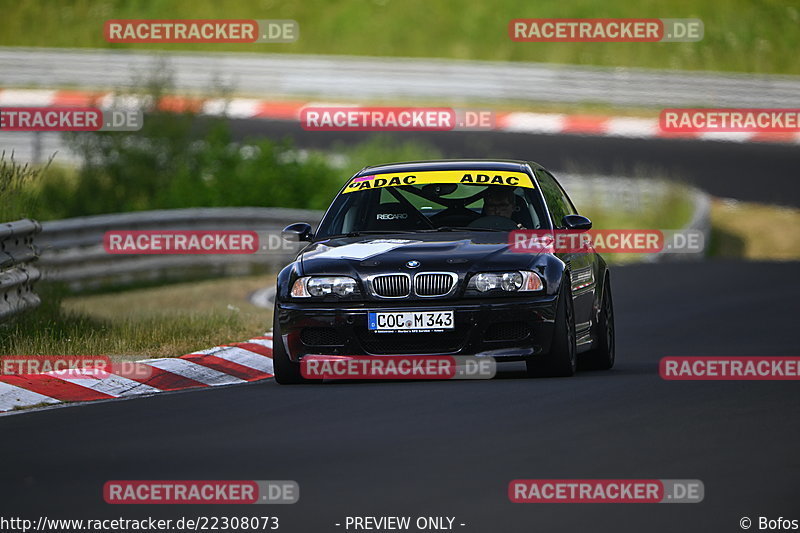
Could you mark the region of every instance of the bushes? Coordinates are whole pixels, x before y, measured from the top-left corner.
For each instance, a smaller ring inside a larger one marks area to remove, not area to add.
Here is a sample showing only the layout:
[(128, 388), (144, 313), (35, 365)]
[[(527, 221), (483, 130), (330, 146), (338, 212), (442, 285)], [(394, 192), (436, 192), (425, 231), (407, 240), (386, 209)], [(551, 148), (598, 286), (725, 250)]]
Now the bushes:
[(70, 147), (79, 154), (82, 164), (76, 171), (60, 168), (51, 168), (38, 188), (38, 218), (42, 220), (108, 213), (171, 208), (256, 206), (325, 209), (348, 177), (365, 165), (402, 160), (441, 157), (436, 149), (414, 142), (398, 143), (390, 138), (378, 136), (371, 140), (349, 148), (337, 145), (336, 158), (327, 153), (298, 151), (287, 141), (260, 139), (241, 143), (233, 141), (227, 122), (221, 119), (199, 118), (191, 113), (168, 113), (156, 111), (146, 115), (143, 129), (137, 132), (99, 132), (71, 134), (67, 137)]
[[(263, 138), (234, 142), (227, 119), (198, 115), (198, 107), (176, 111), (169, 68), (165, 65), (148, 78), (139, 80), (139, 88), (118, 95), (117, 101), (127, 108), (135, 101), (145, 116), (142, 129), (131, 132), (85, 132), (65, 134), (68, 146), (79, 156), (80, 164), (77, 169), (51, 166), (41, 174), (26, 167), (13, 168), (9, 178), (0, 175), (0, 199), (6, 182), (12, 183), (15, 199), (0, 203), (0, 215), (4, 206), (24, 204), (27, 215), (43, 220), (100, 214), (171, 208), (256, 206), (325, 209), (348, 177), (365, 165), (391, 161), (441, 157), (436, 149), (414, 142), (398, 143), (394, 138), (379, 136), (355, 146), (336, 145), (334, 154), (296, 150), (290, 142)], [(225, 99), (226, 88), (213, 88), (210, 96)]]
[(105, 213), (167, 208), (234, 206), (280, 206), (323, 209), (345, 179), (319, 156), (298, 159), (290, 144), (263, 139), (244, 145), (233, 142), (226, 124), (220, 120), (202, 121), (192, 115), (156, 112), (146, 116), (145, 125), (140, 132), (105, 132), (73, 134), (69, 136), (69, 144), (81, 157), (82, 163), (74, 178), (62, 171), (50, 174), (40, 188), (42, 215), (48, 219)]

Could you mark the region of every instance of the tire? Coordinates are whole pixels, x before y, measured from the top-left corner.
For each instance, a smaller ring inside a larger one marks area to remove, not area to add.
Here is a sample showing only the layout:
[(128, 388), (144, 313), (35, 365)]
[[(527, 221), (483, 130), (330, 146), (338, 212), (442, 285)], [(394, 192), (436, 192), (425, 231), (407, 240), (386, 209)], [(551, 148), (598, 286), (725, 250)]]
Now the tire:
[(573, 302), (569, 278), (565, 276), (559, 294), (552, 343), (548, 354), (526, 360), (527, 374), (531, 377), (568, 377), (574, 375), (577, 365), (577, 352)]
[(598, 370), (607, 370), (613, 368), (615, 361), (615, 333), (612, 292), (609, 278), (607, 277), (605, 283), (601, 305), (600, 317), (598, 322), (597, 347), (581, 355), (580, 362), (581, 369)]
[(321, 382), (321, 380), (312, 380), (304, 378), (301, 373), (300, 364), (290, 360), (284, 346), (281, 336), (279, 324), (277, 317), (277, 303), (274, 308), (273, 315), (273, 369), (275, 381), (279, 384), (286, 385)]

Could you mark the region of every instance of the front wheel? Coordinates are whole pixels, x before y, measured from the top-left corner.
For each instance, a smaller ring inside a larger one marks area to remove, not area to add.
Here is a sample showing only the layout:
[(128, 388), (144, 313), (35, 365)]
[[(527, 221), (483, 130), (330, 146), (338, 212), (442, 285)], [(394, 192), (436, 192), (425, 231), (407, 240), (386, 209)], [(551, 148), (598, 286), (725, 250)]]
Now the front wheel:
[(527, 373), (531, 377), (568, 377), (574, 375), (577, 365), (577, 354), (573, 302), (569, 278), (565, 276), (559, 294), (551, 348), (548, 354), (526, 360)]
[(279, 322), (277, 318), (277, 303), (274, 308), (273, 317), (273, 369), (275, 381), (279, 384), (286, 385), (292, 384), (313, 383), (319, 382), (321, 380), (314, 380), (303, 378), (300, 368), (300, 364), (290, 360), (285, 348), (281, 335)]
[(581, 355), (581, 368), (596, 370), (605, 370), (610, 369), (614, 366), (615, 360), (615, 333), (612, 292), (611, 291), (610, 279), (607, 278), (603, 292), (600, 315), (598, 323), (597, 347)]

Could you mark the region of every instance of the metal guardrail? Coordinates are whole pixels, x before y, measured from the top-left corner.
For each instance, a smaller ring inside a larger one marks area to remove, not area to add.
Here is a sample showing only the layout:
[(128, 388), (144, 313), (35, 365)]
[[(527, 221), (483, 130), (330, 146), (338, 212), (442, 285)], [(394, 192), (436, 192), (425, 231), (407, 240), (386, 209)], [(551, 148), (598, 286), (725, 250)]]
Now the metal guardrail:
[(711, 227), (710, 214), (711, 203), (709, 195), (702, 190), (662, 179), (649, 179), (613, 176), (576, 175), (562, 172), (558, 177), (579, 210), (590, 205), (601, 210), (611, 212), (616, 210), (636, 214), (643, 214), (659, 207), (666, 197), (678, 187), (682, 188), (692, 205), (690, 219), (678, 230), (686, 232), (698, 232), (702, 234), (704, 247), (700, 251), (688, 253), (663, 252), (655, 254), (642, 254), (639, 260), (643, 262), (667, 262), (702, 260), (706, 255), (706, 249), (710, 242)]
[(33, 287), (34, 283), (40, 279), (40, 271), (31, 264), (38, 259), (38, 250), (34, 243), (34, 236), (42, 230), (40, 224), (34, 220), (24, 219), (14, 222), (0, 224), (0, 322), (24, 311), (38, 306), (41, 302)]
[(206, 94), (210, 87), (228, 87), (243, 95), (355, 99), (430, 100), (459, 104), (469, 100), (512, 100), (530, 102), (579, 103), (587, 102), (626, 106), (695, 107), (800, 107), (800, 76), (764, 75), (577, 66), (524, 62), (504, 62), (284, 54), (168, 53), (110, 50), (0, 47), (0, 84), (4, 87), (79, 87), (116, 89), (133, 86), (157, 69), (171, 69), (177, 91)]
[(291, 222), (303, 221), (315, 224), (321, 219), (322, 212), (296, 209), (244, 207), (240, 208), (195, 208), (148, 211), (81, 217), (42, 223), (42, 234), (36, 239), (41, 251), (40, 263), (45, 279), (66, 282), (73, 291), (109, 286), (120, 286), (140, 282), (188, 279), (213, 275), (242, 275), (273, 270), (289, 262), (293, 257), (291, 250), (277, 250), (253, 254), (208, 255), (204, 254), (180, 255), (109, 254), (102, 244), (105, 232), (115, 230), (229, 230), (266, 232), (279, 231)]
[(690, 220), (680, 229), (685, 232), (699, 232), (702, 236), (703, 249), (695, 253), (677, 253), (663, 252), (659, 254), (655, 254), (647, 255), (642, 258), (642, 262), (676, 262), (695, 261), (704, 259), (708, 254), (708, 250), (711, 240), (711, 198), (706, 192), (690, 186), (689, 193), (692, 204), (692, 214)]

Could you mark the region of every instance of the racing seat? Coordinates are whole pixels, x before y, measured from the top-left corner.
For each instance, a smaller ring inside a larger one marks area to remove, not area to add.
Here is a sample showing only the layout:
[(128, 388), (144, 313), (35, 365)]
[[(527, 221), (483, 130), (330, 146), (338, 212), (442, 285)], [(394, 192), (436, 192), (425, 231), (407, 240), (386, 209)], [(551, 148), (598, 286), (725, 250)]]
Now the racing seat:
[(372, 220), (368, 223), (371, 230), (384, 231), (401, 231), (414, 229), (420, 223), (415, 213), (410, 213), (407, 207), (398, 202), (380, 204), (371, 216)]
[(533, 220), (524, 198), (515, 194), (515, 207), (514, 212), (511, 218), (515, 223), (520, 224), (526, 229), (536, 229), (540, 228), (539, 220)]

